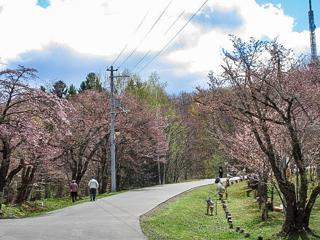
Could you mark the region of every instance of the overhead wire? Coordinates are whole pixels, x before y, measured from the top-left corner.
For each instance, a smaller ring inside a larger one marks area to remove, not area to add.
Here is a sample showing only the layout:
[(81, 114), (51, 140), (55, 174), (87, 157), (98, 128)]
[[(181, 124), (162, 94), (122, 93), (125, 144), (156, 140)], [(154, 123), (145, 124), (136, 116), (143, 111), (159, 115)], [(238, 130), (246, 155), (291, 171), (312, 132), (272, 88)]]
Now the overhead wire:
[[(186, 11), (182, 11), (169, 27), (165, 32), (164, 35), (166, 35), (174, 26), (183, 15), (185, 12)], [(134, 72), (138, 65), (151, 53), (151, 48), (147, 53), (143, 54), (145, 55), (143, 56), (142, 57), (135, 65), (132, 69), (132, 72)]]
[(148, 31), (144, 36), (139, 42), (136, 46), (130, 53), (121, 63), (119, 66), (120, 67), (124, 65), (128, 60), (137, 50), (149, 35), (158, 23), (162, 17), (166, 12), (169, 7), (173, 1), (174, 0), (170, 0), (169, 2), (158, 17), (152, 25)]
[(149, 51), (145, 53), (143, 57), (136, 63), (132, 69), (132, 72), (134, 72), (134, 71), (139, 64), (148, 56), (151, 51), (150, 49)]
[(166, 49), (175, 39), (185, 28), (199, 12), (207, 3), (210, 0), (205, 0), (202, 5), (198, 8), (196, 12), (194, 12), (188, 20), (180, 29), (165, 45), (161, 50), (159, 50), (157, 54), (148, 62), (137, 72), (138, 74), (142, 71), (148, 66), (159, 56), (163, 53)]
[(178, 21), (183, 15), (185, 12), (186, 11), (182, 11), (179, 15), (173, 22), (165, 32), (164, 35), (166, 35)]
[[(132, 33), (131, 36), (132, 36), (137, 33), (143, 24), (146, 18), (150, 11), (150, 9), (149, 9), (144, 16), (135, 29)], [(113, 66), (121, 56), (125, 50), (126, 50), (128, 45), (128, 40), (125, 45), (117, 56), (112, 63), (111, 66)]]

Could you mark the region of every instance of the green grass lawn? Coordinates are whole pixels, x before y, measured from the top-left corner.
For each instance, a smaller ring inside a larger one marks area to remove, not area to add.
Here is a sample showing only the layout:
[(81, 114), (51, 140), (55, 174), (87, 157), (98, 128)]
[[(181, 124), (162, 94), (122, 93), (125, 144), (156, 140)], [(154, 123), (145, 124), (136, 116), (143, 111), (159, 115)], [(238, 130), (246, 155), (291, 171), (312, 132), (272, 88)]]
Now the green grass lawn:
[[(31, 202), (27, 202), (20, 205), (4, 204), (2, 206), (2, 210), (3, 216), (4, 218), (13, 217), (20, 218), (40, 215), (48, 212), (63, 208), (74, 205), (75, 204), (80, 204), (89, 201), (89, 197), (83, 197), (79, 200), (74, 203), (73, 204), (70, 197), (66, 197), (64, 198), (54, 198), (39, 200)], [(121, 192), (118, 192), (114, 193), (109, 193), (99, 194), (97, 195), (97, 199), (98, 199), (120, 193)]]
[[(215, 192), (215, 188), (213, 185), (200, 188), (184, 194), (165, 204), (161, 207), (141, 218), (141, 225), (144, 232), (150, 240), (163, 240), (168, 239), (173, 240), (180, 239), (186, 240), (190, 239), (195, 240), (207, 240), (211, 239), (222, 240), (226, 239), (230, 240), (243, 239), (257, 239), (258, 235), (266, 239), (270, 238), (275, 239), (281, 239), (278, 237), (271, 237), (275, 234), (280, 231), (283, 220), (283, 214), (276, 212), (270, 212), (270, 217), (268, 221), (262, 222), (260, 218), (257, 204), (253, 197), (246, 197), (245, 191), (246, 185), (245, 181), (234, 185), (229, 188), (229, 197), (227, 203), (229, 210), (232, 215), (234, 227), (240, 226), (251, 234), (250, 238), (245, 238), (243, 234), (238, 233), (233, 229), (229, 229), (227, 222), (220, 202), (218, 205), (218, 212), (217, 216), (206, 216), (206, 200), (209, 196), (213, 196)], [(312, 229), (320, 236), (320, 199), (318, 199), (312, 215), (311, 224)], [(317, 238), (309, 238), (313, 240)]]

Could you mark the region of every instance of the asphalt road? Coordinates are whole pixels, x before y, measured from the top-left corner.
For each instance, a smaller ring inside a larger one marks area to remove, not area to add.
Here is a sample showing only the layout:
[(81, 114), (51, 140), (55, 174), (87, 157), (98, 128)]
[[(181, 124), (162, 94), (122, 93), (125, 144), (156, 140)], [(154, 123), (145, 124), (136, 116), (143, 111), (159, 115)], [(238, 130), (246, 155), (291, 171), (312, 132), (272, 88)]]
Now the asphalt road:
[(77, 205), (52, 212), (42, 216), (22, 219), (10, 219), (0, 220), (0, 239), (3, 240), (121, 240), (139, 240), (146, 239), (140, 228), (139, 217), (163, 202), (183, 192), (193, 188), (214, 183), (212, 179), (203, 180), (176, 184), (170, 184), (134, 190), (98, 200), (95, 202), (89, 202)]

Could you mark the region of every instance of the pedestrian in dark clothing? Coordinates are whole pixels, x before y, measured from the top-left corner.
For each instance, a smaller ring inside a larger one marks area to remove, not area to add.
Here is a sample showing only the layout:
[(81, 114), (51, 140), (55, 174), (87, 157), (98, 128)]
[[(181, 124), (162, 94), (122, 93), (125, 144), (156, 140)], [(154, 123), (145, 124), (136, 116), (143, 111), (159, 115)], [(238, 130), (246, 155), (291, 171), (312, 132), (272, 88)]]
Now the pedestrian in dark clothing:
[(70, 194), (71, 194), (72, 202), (75, 202), (77, 199), (78, 186), (75, 180), (72, 180), (72, 181), (69, 188)]
[(223, 176), (223, 169), (220, 165), (218, 172), (219, 174), (219, 178), (222, 178)]
[(95, 178), (93, 176), (92, 179), (89, 181), (88, 186), (90, 190), (90, 201), (95, 201), (96, 197), (97, 189), (99, 188), (99, 184)]

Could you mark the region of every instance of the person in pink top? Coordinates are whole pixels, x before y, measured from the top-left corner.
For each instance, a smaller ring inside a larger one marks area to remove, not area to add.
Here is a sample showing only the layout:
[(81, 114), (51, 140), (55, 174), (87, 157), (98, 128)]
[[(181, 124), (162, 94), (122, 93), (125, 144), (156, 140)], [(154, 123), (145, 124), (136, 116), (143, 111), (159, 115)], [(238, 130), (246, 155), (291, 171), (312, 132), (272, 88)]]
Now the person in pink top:
[(69, 188), (70, 194), (71, 194), (72, 202), (75, 202), (77, 198), (78, 186), (75, 180), (72, 180), (72, 181)]

